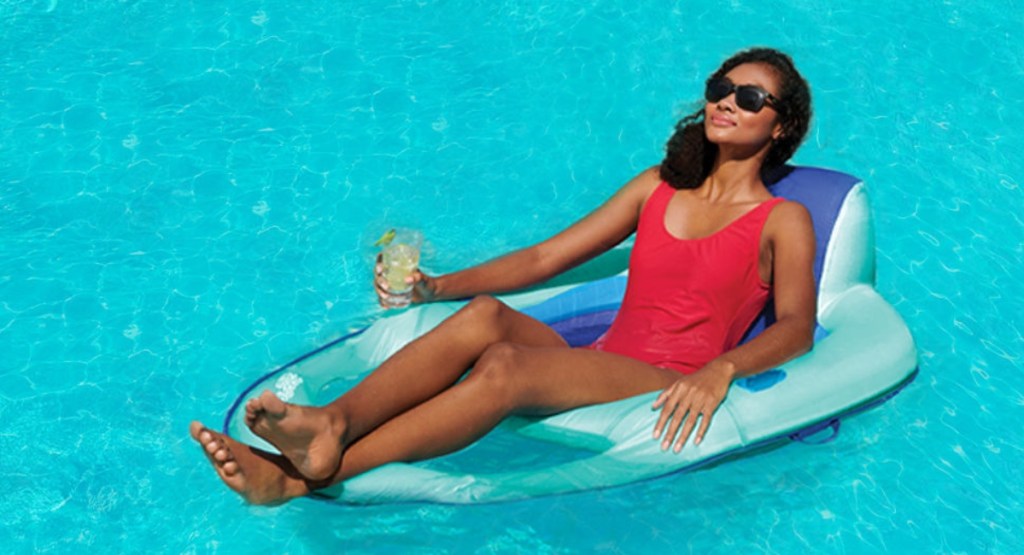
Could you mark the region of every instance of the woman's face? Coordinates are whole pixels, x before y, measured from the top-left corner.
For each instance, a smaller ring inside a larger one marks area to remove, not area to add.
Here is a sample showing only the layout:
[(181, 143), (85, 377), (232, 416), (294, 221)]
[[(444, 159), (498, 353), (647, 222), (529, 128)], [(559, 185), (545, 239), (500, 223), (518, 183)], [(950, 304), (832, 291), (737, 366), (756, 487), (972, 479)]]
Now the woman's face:
[[(715, 102), (707, 102), (705, 108), (705, 132), (709, 141), (720, 146), (730, 145), (756, 151), (767, 145), (772, 139), (781, 137), (782, 123), (778, 113), (768, 101), (758, 112), (752, 112), (739, 107), (736, 102), (736, 95), (735, 91)], [(771, 66), (759, 63), (747, 63), (733, 68), (724, 77), (737, 86), (752, 85), (759, 87), (779, 98), (780, 88), (779, 80)]]

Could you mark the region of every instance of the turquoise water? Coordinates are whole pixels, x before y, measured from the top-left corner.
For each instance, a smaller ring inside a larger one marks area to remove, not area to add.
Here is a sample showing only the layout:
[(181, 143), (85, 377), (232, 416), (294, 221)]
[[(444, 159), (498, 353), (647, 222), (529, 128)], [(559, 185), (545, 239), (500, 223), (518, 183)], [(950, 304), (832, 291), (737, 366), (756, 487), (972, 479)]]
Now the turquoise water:
[[(0, 543), (23, 553), (138, 552), (434, 553), (837, 552), (1015, 553), (1024, 550), (1024, 463), (1023, 302), (1024, 230), (1021, 152), (1024, 148), (1024, 10), (1014, 0), (882, 3), (859, 11), (813, 1), (584, 7), (555, 2), (324, 2), (311, 7), (276, 0), (209, 3), (2, 1), (0, 108), (0, 411)], [(704, 470), (615, 489), (491, 506), (463, 507), (428, 505), (341, 507), (303, 500), (275, 509), (247, 507), (218, 483), (185, 431), (193, 417), (217, 424), (238, 391), (262, 372), (378, 316), (369, 286), (368, 243), (391, 222), (418, 226), (432, 240), (425, 267), (439, 273), (542, 239), (591, 209), (631, 175), (658, 161), (672, 124), (700, 96), (702, 80), (730, 53), (756, 43), (789, 50), (815, 89), (816, 119), (796, 162), (853, 172), (868, 181), (877, 223), (880, 291), (906, 318), (920, 347), (921, 377), (890, 403), (847, 422), (838, 441), (821, 447), (796, 444)]]

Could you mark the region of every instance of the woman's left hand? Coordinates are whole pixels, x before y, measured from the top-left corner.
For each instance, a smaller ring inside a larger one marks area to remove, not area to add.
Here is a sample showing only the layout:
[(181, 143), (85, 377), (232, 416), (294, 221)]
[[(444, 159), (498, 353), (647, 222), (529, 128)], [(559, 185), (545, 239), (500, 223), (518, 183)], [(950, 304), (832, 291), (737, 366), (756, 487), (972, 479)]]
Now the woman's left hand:
[(700, 418), (700, 425), (695, 436), (694, 445), (701, 443), (713, 415), (725, 397), (734, 375), (728, 364), (713, 361), (694, 373), (683, 376), (660, 394), (653, 405), (653, 409), (661, 408), (661, 413), (653, 433), (655, 440), (661, 438), (661, 448), (667, 450), (675, 439), (674, 452), (680, 452)]

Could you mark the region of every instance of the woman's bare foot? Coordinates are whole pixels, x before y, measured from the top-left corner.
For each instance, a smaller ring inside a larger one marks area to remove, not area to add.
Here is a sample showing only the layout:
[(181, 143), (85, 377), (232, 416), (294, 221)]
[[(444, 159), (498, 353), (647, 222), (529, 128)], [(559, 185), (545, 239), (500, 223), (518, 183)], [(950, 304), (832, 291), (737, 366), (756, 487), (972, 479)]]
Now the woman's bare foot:
[(264, 391), (260, 396), (252, 399), (246, 405), (245, 423), (254, 433), (276, 447), (286, 459), (290, 461), (302, 476), (315, 481), (325, 480), (333, 476), (340, 466), (342, 453), (346, 443), (345, 433), (347, 428), (346, 424), (322, 408), (296, 405), (283, 402), (272, 392)]
[(194, 421), (190, 427), (191, 436), (199, 443), (207, 457), (224, 483), (233, 490), (241, 495), (248, 503), (260, 505), (276, 505), (307, 494), (311, 491), (310, 487), (295, 470), (287, 459), (240, 443), (222, 434), (213, 431)]

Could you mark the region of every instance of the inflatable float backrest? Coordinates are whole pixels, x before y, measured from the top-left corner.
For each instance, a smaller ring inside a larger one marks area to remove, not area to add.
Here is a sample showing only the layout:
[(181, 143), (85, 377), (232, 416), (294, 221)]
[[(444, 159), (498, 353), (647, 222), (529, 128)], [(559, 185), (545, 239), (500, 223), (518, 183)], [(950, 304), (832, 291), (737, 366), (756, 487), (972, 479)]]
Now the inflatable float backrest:
[[(799, 202), (805, 206), (811, 214), (816, 240), (816, 251), (814, 273), (818, 290), (818, 315), (823, 312), (837, 295), (857, 284), (874, 285), (874, 245), (868, 199), (861, 180), (845, 173), (818, 168), (786, 166), (774, 175), (768, 176), (769, 188), (773, 195)], [(744, 336), (743, 343), (755, 337), (774, 321), (774, 306), (769, 302)]]

